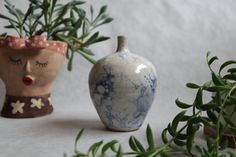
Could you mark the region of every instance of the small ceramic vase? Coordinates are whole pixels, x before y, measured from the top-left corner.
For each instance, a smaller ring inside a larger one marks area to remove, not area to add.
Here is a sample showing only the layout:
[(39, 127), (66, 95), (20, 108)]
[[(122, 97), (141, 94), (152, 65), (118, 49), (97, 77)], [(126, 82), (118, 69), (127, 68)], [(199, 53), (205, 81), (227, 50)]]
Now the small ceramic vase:
[(90, 93), (92, 100), (99, 115), (101, 120), (108, 129), (115, 131), (131, 131), (139, 129), (141, 126), (155, 97), (157, 82), (157, 78), (155, 69), (152, 63), (151, 63), (146, 59), (132, 53), (128, 50), (126, 37), (120, 36), (118, 38), (118, 48), (116, 53), (108, 56), (98, 61), (93, 67), (90, 73), (89, 78), (89, 83)]
[(67, 44), (63, 42), (55, 41), (50, 41), (44, 36), (34, 36), (26, 40), (16, 37), (11, 36), (7, 36), (6, 38), (0, 40), (0, 77), (3, 81), (5, 85), (6, 89), (6, 96), (5, 100), (1, 114), (3, 117), (16, 118), (29, 118), (42, 116), (51, 113), (53, 110), (50, 99), (51, 86), (52, 82), (56, 76), (63, 62), (65, 54), (67, 51)]

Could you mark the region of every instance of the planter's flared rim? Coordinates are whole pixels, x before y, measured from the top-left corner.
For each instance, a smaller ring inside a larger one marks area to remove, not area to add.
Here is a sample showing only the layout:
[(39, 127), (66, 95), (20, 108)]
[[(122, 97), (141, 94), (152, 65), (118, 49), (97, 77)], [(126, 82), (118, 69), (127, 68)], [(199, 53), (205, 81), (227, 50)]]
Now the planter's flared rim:
[(36, 50), (44, 49), (48, 49), (53, 51), (51, 52), (59, 53), (63, 55), (65, 55), (67, 51), (68, 47), (67, 43), (61, 41), (47, 40), (47, 37), (42, 35), (38, 35), (29, 37), (28, 39), (23, 39), (15, 36), (11, 36), (9, 35), (2, 39), (0, 39), (0, 48), (2, 47), (6, 47), (10, 49), (17, 50), (38, 49)]

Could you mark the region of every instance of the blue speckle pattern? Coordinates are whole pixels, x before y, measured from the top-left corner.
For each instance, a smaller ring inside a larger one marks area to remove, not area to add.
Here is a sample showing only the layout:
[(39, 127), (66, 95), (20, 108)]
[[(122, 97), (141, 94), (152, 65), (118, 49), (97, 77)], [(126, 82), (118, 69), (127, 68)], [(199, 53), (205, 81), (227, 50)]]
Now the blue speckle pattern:
[(150, 74), (147, 76), (145, 76), (146, 80), (149, 82), (149, 86), (151, 87), (153, 93), (157, 92), (156, 91), (157, 84), (157, 80), (156, 76)]
[[(143, 70), (139, 73), (135, 73), (136, 66), (126, 64), (125, 60), (129, 59), (129, 55), (126, 53), (125, 57), (120, 55), (118, 57), (117, 62), (110, 62), (111, 58), (107, 58), (99, 62), (95, 65), (90, 73), (89, 80), (90, 94), (96, 109), (101, 119), (105, 126), (112, 130), (127, 131), (135, 130), (139, 128), (142, 124), (147, 114), (154, 99), (156, 91), (157, 83), (157, 79), (155, 74), (155, 70), (151, 67)], [(138, 65), (139, 59), (135, 57), (135, 61), (133, 57), (131, 61)], [(118, 62), (117, 66), (113, 65)], [(118, 65), (122, 62), (121, 66)]]

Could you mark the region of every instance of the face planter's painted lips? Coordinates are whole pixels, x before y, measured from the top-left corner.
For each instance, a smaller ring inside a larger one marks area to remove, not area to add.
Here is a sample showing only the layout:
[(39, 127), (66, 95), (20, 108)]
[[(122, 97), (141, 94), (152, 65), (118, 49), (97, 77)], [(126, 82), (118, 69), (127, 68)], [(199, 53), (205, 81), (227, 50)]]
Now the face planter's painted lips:
[(31, 76), (27, 75), (28, 76), (24, 76), (22, 80), (24, 84), (28, 86), (33, 84), (33, 78)]

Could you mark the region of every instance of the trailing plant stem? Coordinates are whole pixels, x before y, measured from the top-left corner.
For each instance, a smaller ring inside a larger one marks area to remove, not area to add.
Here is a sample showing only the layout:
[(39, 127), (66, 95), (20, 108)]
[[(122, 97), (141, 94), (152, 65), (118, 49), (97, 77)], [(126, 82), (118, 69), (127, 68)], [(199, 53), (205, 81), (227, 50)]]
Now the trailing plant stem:
[[(235, 84), (227, 94), (221, 106), (220, 107), (220, 113), (218, 114), (217, 121), (217, 126), (216, 124), (217, 130), (216, 145), (216, 156), (218, 156), (219, 152), (219, 144), (221, 141), (221, 139), (219, 139), (223, 136), (221, 135), (220, 134), (220, 121), (224, 111), (226, 102), (228, 98), (236, 88), (236, 86)], [(222, 134), (224, 133), (223, 131)]]

